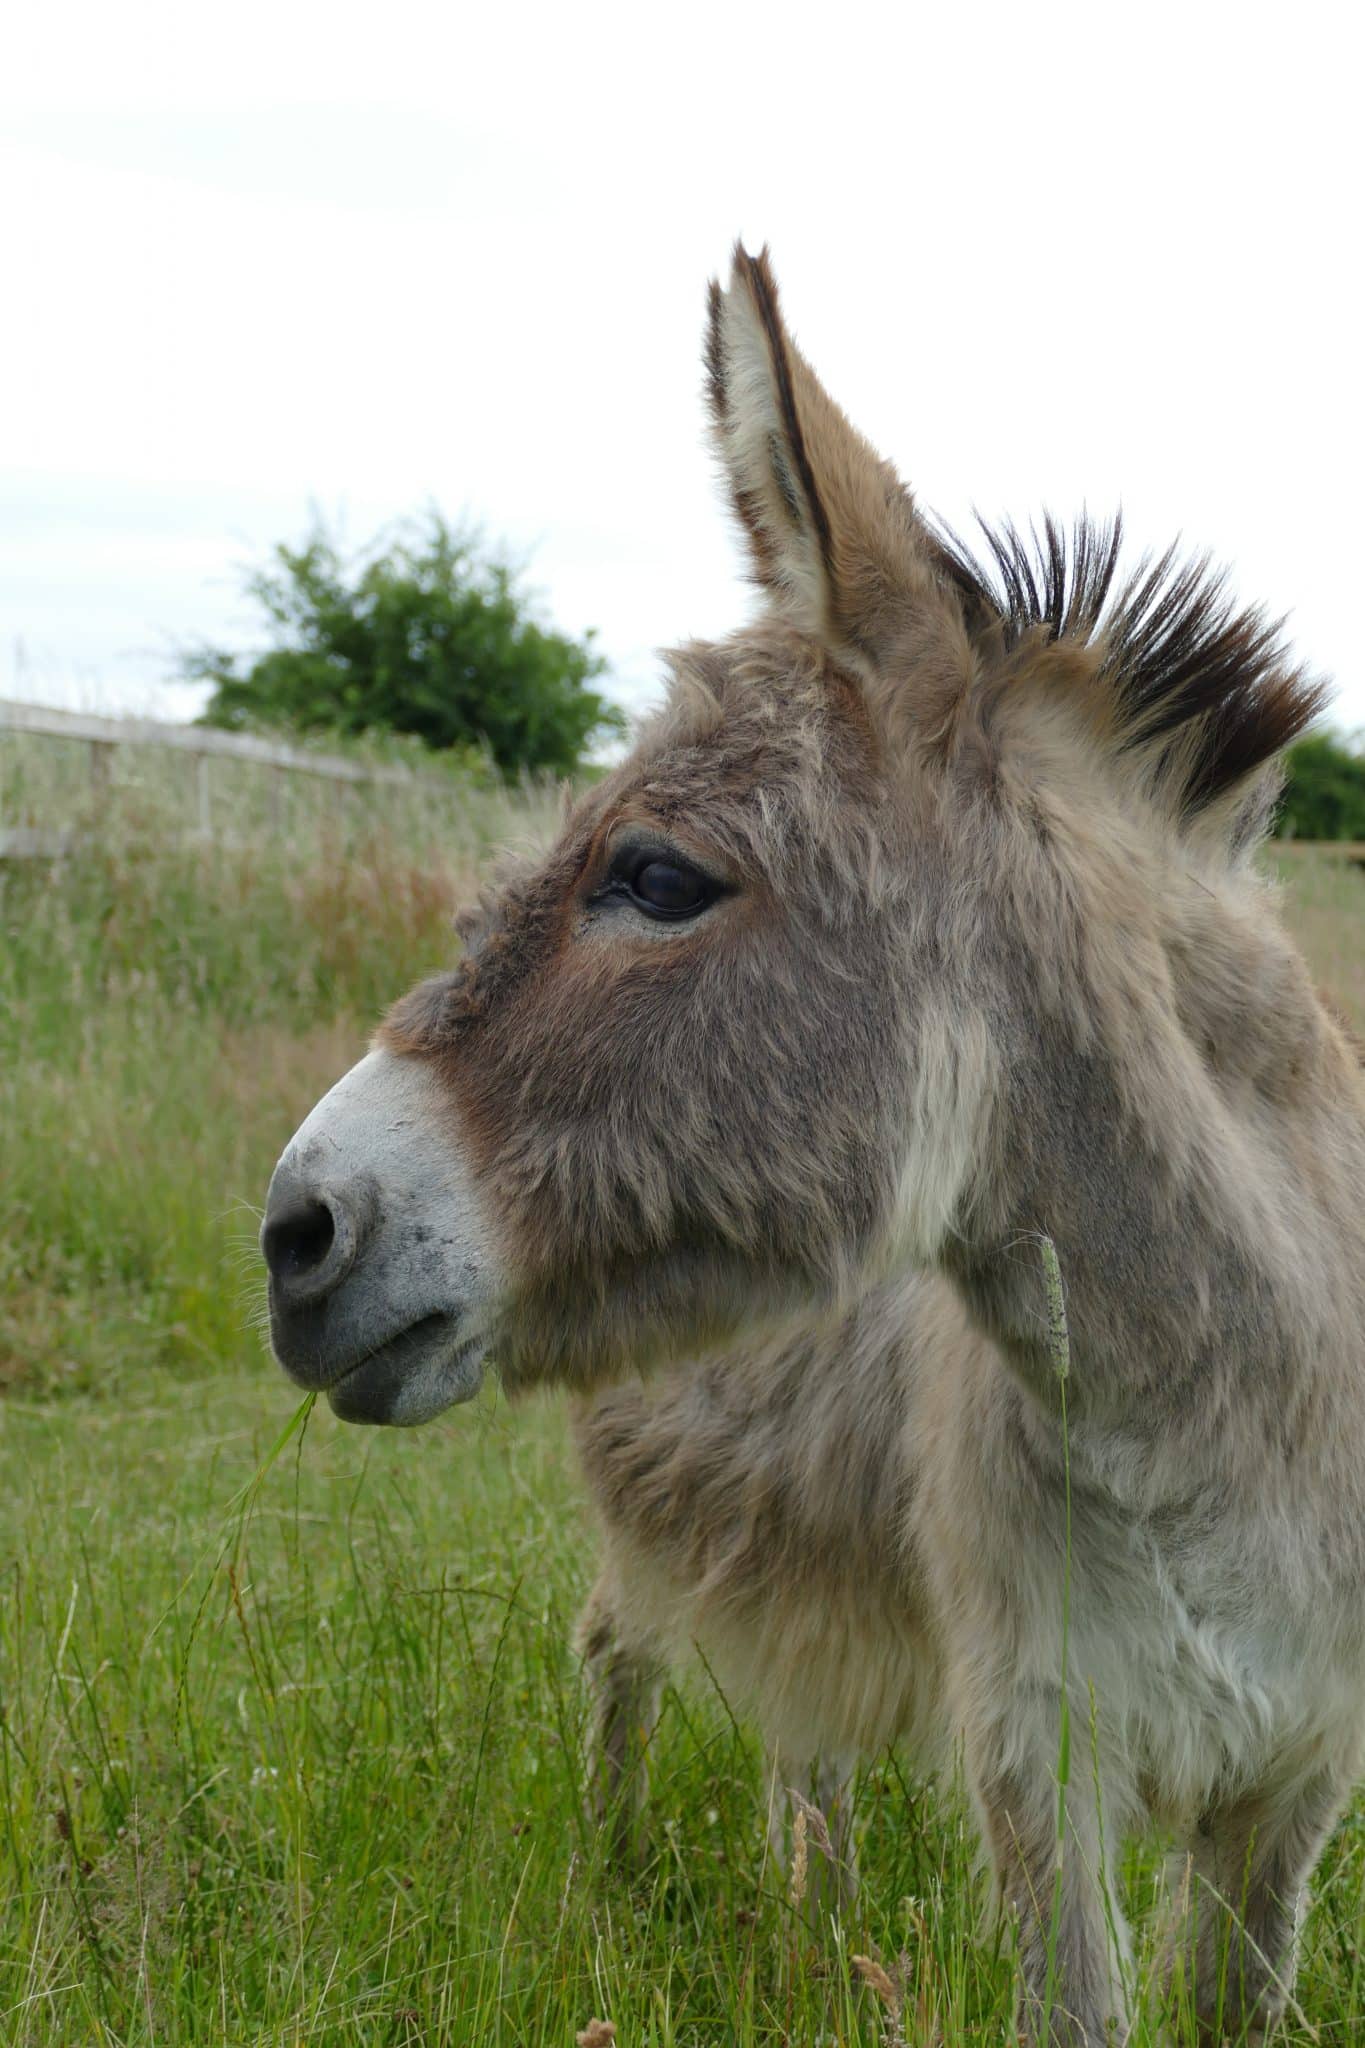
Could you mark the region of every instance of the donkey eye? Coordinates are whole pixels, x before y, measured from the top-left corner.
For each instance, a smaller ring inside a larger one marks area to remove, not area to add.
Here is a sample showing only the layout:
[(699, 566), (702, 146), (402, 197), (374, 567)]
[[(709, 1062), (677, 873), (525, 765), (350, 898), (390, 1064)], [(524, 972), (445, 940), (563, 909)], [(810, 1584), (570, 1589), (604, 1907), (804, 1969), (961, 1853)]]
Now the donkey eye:
[(635, 872), (630, 884), (631, 894), (642, 907), (656, 914), (677, 917), (692, 915), (707, 906), (714, 893), (709, 881), (695, 869), (662, 859), (649, 859)]
[(663, 844), (643, 845), (618, 844), (605, 879), (590, 900), (597, 903), (612, 901), (659, 921), (684, 921), (695, 917), (728, 892), (728, 885), (692, 863), (686, 856)]

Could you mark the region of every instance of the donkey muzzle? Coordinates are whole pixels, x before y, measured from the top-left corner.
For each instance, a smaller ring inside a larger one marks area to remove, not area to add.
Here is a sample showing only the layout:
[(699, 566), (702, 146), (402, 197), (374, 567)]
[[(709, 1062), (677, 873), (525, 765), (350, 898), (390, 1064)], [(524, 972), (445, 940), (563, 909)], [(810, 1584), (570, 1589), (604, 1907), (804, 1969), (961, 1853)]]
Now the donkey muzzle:
[(481, 1383), (485, 1345), (481, 1334), (497, 1292), (496, 1262), (447, 1100), (431, 1070), (412, 1058), (376, 1051), (358, 1063), (317, 1105), (286, 1148), (271, 1180), (260, 1242), (268, 1271), (272, 1347), (282, 1367), (299, 1385), (326, 1393), (335, 1412), (346, 1420), (413, 1425), (474, 1394)]

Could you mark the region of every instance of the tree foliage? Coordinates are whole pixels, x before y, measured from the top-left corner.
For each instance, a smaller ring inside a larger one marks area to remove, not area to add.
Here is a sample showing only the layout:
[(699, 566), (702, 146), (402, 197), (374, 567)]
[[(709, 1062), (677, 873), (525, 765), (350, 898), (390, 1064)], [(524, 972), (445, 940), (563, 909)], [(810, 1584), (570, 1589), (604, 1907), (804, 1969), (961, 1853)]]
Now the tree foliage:
[(1287, 782), (1276, 829), (1280, 836), (1309, 840), (1365, 841), (1365, 751), (1360, 744), (1326, 733), (1313, 733), (1298, 741), (1286, 754)]
[(214, 688), (203, 722), (232, 729), (263, 725), (353, 735), (377, 730), (413, 734), (434, 748), (484, 746), (504, 773), (524, 769), (568, 773), (578, 766), (591, 739), (622, 727), (622, 714), (588, 686), (606, 667), (590, 642), (563, 635), (538, 620), (512, 569), (433, 513), (348, 560), (321, 521), (301, 547), (278, 544), (266, 565), (248, 575), (245, 591), (264, 615), (268, 647), (246, 656), (204, 646), (183, 657), (183, 675)]

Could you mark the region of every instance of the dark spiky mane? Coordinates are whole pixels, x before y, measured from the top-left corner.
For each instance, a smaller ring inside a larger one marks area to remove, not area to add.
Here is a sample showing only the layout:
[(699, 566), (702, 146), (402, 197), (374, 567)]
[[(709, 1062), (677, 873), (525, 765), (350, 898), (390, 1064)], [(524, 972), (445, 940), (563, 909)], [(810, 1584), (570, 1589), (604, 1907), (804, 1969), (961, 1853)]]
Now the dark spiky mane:
[(1327, 687), (1291, 660), (1279, 622), (1257, 609), (1239, 607), (1227, 589), (1227, 577), (1202, 557), (1183, 561), (1175, 548), (1119, 577), (1121, 519), (1100, 523), (1083, 516), (1069, 534), (1048, 516), (1041, 531), (1024, 536), (1011, 524), (983, 528), (985, 562), (945, 528), (936, 532), (942, 570), (976, 618), (1000, 625), (1008, 648), (1040, 629), (1048, 640), (1098, 645), (1104, 654), (1094, 685), (1110, 693), (1120, 745), (1154, 755), (1153, 785), (1182, 819), (1190, 819), (1248, 780), (1296, 738), (1324, 706)]

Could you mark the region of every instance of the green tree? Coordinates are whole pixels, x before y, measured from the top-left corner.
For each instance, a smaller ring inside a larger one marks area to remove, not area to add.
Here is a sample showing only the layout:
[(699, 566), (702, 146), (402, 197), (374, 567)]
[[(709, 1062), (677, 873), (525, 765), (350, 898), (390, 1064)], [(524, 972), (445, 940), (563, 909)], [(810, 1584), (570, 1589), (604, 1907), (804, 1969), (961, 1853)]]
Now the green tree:
[(1287, 783), (1276, 829), (1280, 836), (1311, 840), (1365, 841), (1365, 754), (1360, 745), (1326, 733), (1313, 733), (1293, 744), (1286, 757)]
[(432, 747), (484, 746), (501, 769), (569, 772), (579, 765), (589, 741), (623, 727), (623, 714), (587, 685), (606, 668), (590, 642), (560, 634), (538, 620), (512, 569), (432, 512), (347, 560), (321, 521), (301, 547), (278, 545), (266, 565), (247, 576), (245, 591), (263, 612), (270, 646), (255, 655), (234, 655), (206, 645), (182, 657), (182, 675), (214, 688), (202, 722), (232, 728), (266, 725), (353, 735), (375, 730), (414, 734)]

